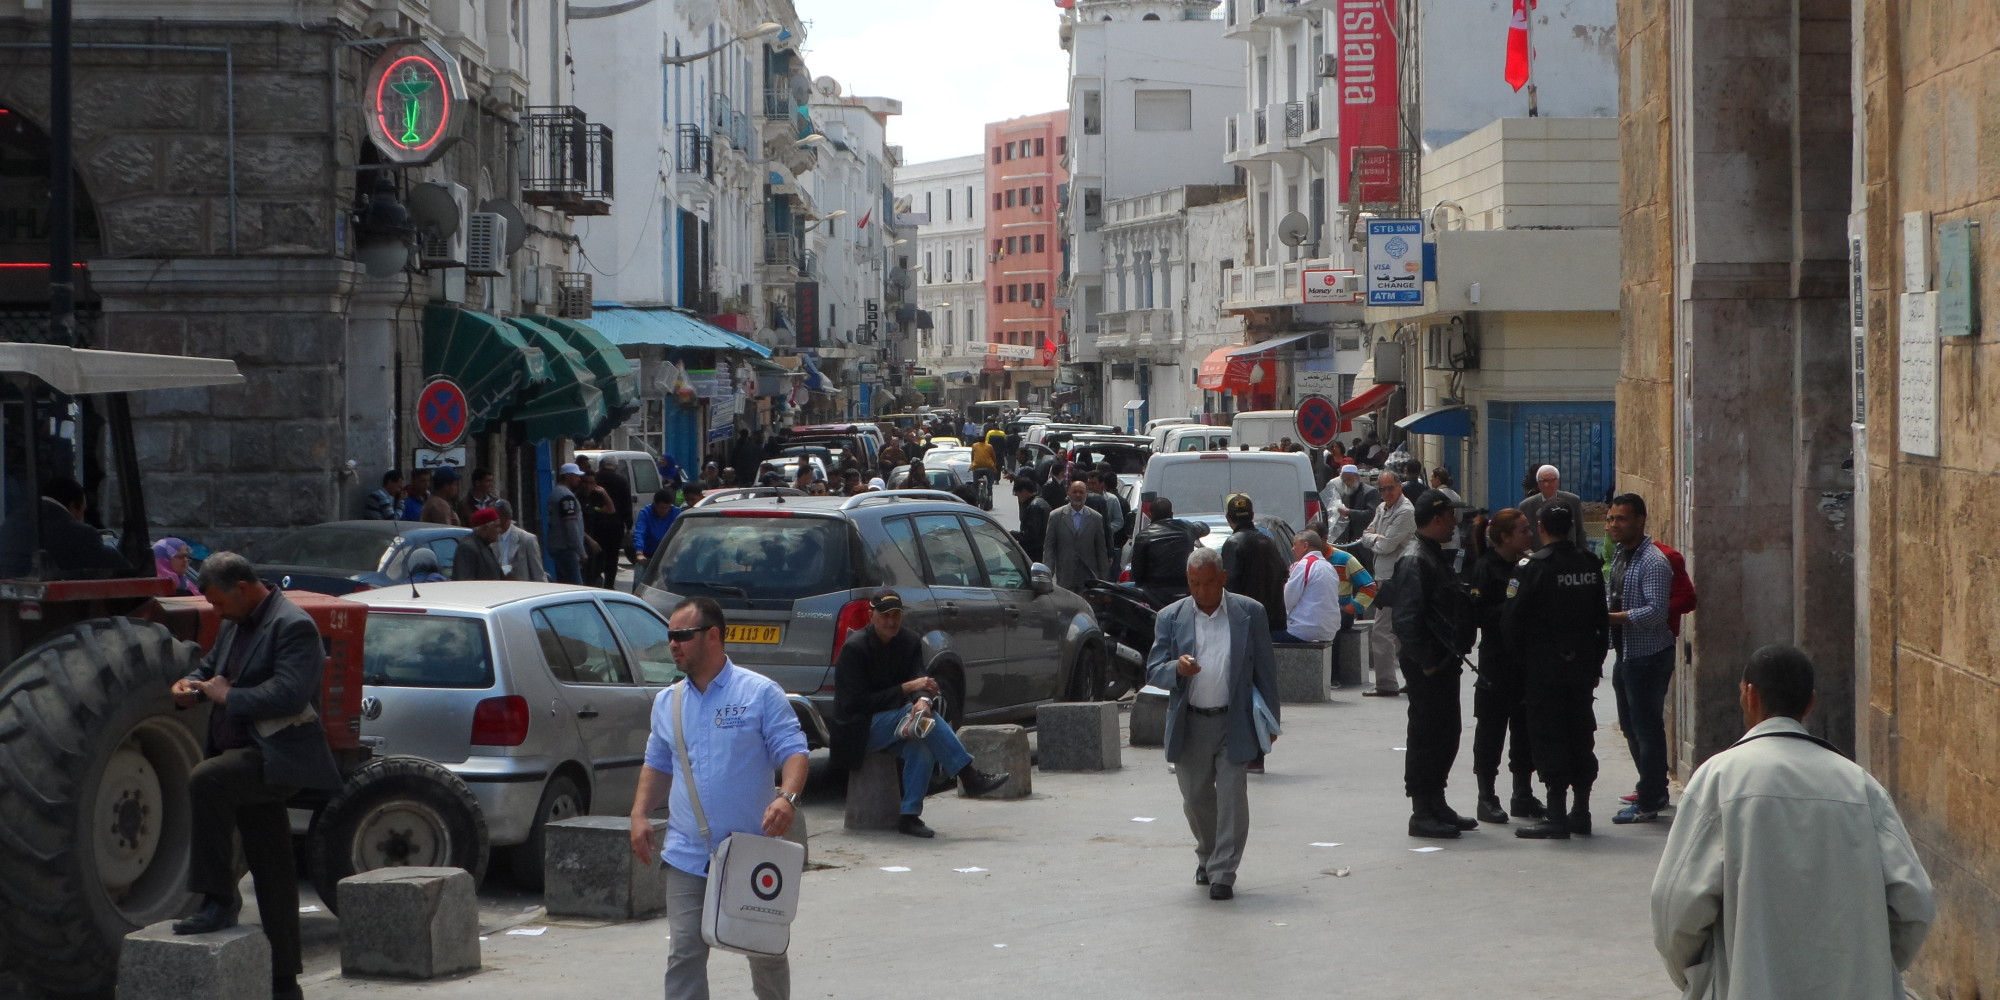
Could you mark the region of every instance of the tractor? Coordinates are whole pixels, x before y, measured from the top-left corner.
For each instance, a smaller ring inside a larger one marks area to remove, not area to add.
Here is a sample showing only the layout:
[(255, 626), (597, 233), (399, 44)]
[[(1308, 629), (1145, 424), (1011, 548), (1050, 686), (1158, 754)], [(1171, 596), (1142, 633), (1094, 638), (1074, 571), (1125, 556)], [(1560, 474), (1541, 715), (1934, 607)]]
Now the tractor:
[[(38, 344), (0, 344), (0, 495), (11, 499), (0, 532), (0, 800), (0, 971), (54, 997), (111, 997), (123, 937), (135, 929), (186, 914), (197, 900), (186, 890), (191, 832), (187, 789), (190, 772), (203, 759), (206, 707), (177, 711), (168, 692), (172, 681), (191, 672), (218, 632), (219, 616), (201, 597), (174, 596), (174, 581), (153, 575), (65, 578), (41, 549), (37, 469), (92, 469), (85, 451), (98, 430), (109, 441), (122, 515), (119, 548), (133, 567), (153, 566), (127, 392), (241, 383), (242, 377), (229, 360), (121, 353)], [(365, 607), (336, 598), (290, 592), (319, 625), (327, 650), (319, 712), (345, 784), (334, 792), (302, 793), (290, 803), (303, 870), (330, 910), (338, 906), (338, 880), (356, 872), (397, 865), (450, 866), (483, 876), (490, 847), (483, 817), (468, 787), (445, 767), (416, 757), (375, 755), (361, 733)]]

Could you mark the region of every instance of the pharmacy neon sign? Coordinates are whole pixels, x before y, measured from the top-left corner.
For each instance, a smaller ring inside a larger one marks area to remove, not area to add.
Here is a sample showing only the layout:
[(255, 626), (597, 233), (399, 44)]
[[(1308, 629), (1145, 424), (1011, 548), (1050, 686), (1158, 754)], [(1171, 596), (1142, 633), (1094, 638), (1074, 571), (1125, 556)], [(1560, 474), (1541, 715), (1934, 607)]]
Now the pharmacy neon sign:
[(378, 58), (367, 77), (370, 137), (380, 152), (391, 161), (404, 166), (431, 163), (456, 139), (465, 95), (455, 60), (429, 43), (406, 43), (391, 48)]

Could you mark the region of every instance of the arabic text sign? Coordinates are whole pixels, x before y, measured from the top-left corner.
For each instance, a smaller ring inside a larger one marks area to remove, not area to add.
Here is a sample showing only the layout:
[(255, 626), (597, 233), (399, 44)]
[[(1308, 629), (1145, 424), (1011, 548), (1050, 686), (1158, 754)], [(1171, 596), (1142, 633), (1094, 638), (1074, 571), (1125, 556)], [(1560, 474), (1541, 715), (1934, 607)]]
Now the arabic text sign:
[(1422, 221), (1417, 219), (1373, 219), (1368, 221), (1366, 290), (1368, 305), (1421, 305), (1423, 301), (1422, 266)]

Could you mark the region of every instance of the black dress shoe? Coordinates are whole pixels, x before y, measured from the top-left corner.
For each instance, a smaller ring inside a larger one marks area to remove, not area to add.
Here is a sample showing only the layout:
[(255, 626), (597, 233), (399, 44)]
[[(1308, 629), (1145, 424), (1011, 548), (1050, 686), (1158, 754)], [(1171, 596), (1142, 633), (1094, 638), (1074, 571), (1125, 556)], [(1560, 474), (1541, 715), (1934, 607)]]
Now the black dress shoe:
[(1509, 812), (1513, 817), (1528, 819), (1541, 819), (1547, 814), (1544, 804), (1532, 794), (1525, 795), (1515, 794), (1510, 801)]
[(209, 933), (237, 926), (241, 905), (240, 897), (228, 897), (206, 896), (200, 909), (191, 917), (175, 921), (172, 929), (176, 935), (189, 935)]
[(901, 833), (915, 837), (929, 839), (935, 837), (935, 831), (924, 823), (919, 815), (905, 814), (899, 817), (897, 829)]
[(294, 976), (275, 976), (272, 981), (272, 992), (273, 1000), (303, 1000), (303, 993)]
[(968, 797), (977, 797), (1003, 786), (1011, 776), (1009, 772), (987, 773), (978, 771), (968, 765), (958, 776), (963, 794)]
[(1566, 817), (1549, 816), (1534, 824), (1515, 829), (1515, 837), (1523, 839), (1540, 839), (1561, 840), (1570, 839), (1571, 834)]
[(1211, 900), (1229, 900), (1233, 898), (1233, 890), (1231, 885), (1218, 883), (1210, 886), (1209, 896)]
[(1501, 807), (1497, 796), (1482, 796), (1478, 800), (1476, 808), (1476, 817), (1479, 821), (1491, 824), (1503, 824), (1508, 822), (1508, 814)]
[(1210, 885), (1210, 880), (1207, 872), (1204, 866), (1198, 866), (1194, 878), (1195, 884), (1200, 885)]
[(1383, 690), (1379, 689), (1369, 689), (1362, 692), (1363, 697), (1397, 697), (1402, 693), (1400, 689)]

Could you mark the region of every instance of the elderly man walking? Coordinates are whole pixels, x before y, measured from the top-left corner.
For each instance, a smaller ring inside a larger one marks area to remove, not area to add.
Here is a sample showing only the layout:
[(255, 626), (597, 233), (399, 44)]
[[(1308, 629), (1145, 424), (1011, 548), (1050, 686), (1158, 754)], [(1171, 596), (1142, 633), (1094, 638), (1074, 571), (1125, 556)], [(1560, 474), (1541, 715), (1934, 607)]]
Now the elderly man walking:
[(1044, 562), (1051, 567), (1058, 585), (1073, 592), (1079, 592), (1094, 579), (1104, 579), (1110, 577), (1109, 556), (1103, 516), (1086, 504), (1090, 493), (1081, 479), (1068, 484), (1068, 503), (1050, 514), (1044, 537)]
[(1396, 589), (1390, 584), (1397, 572), (1397, 563), (1404, 556), (1415, 552), (1416, 525), (1411, 501), (1404, 496), (1402, 481), (1392, 472), (1383, 471), (1376, 477), (1380, 503), (1361, 539), (1373, 554), (1373, 573), (1380, 586), (1375, 620), (1369, 631), (1369, 655), (1375, 682), (1374, 687), (1362, 692), (1364, 696), (1397, 696), (1402, 690), (1398, 680), (1399, 641), (1386, 610)]
[(1185, 813), (1196, 842), (1195, 884), (1209, 886), (1211, 900), (1230, 900), (1249, 827), (1247, 768), (1261, 753), (1258, 716), (1263, 711), (1274, 728), (1279, 710), (1271, 636), (1264, 608), (1254, 600), (1224, 591), (1226, 577), (1218, 551), (1200, 546), (1186, 560), (1189, 595), (1160, 612), (1148, 664), (1148, 683), (1170, 691), (1164, 744), (1167, 760), (1175, 765)]
[(1526, 497), (1518, 506), (1520, 512), (1528, 517), (1530, 524), (1540, 525), (1540, 513), (1544, 506), (1552, 504), (1570, 508), (1572, 527), (1568, 537), (1580, 548), (1588, 548), (1588, 542), (1581, 501), (1578, 495), (1560, 489), (1561, 477), (1557, 467), (1545, 464), (1539, 467), (1536, 473), (1537, 492)]
[(1905, 996), (1901, 978), (1923, 943), (1937, 912), (1932, 885), (1889, 795), (1874, 776), (1807, 731), (1803, 721), (1815, 704), (1813, 665), (1804, 653), (1780, 644), (1753, 652), (1739, 684), (1739, 702), (1747, 732), (1734, 745), (1704, 762), (1689, 782), (1651, 888), (1652, 931), (1671, 980), (1688, 997), (1739, 997), (1766, 1000), (1886, 1000)]

